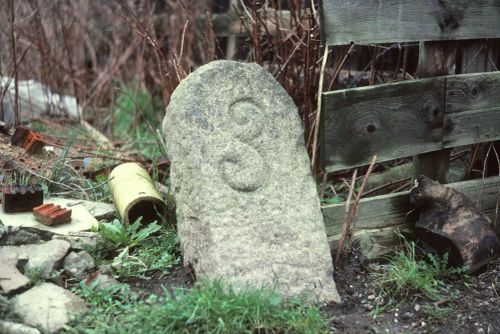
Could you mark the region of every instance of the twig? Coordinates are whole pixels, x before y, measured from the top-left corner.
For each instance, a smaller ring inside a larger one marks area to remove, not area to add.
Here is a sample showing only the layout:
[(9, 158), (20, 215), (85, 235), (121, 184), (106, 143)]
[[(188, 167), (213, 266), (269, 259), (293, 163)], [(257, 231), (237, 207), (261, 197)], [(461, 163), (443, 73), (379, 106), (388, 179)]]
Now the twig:
[(376, 187), (364, 193), (364, 196), (367, 196), (375, 192), (383, 189), (406, 181), (405, 186), (408, 181), (412, 178), (408, 177), (406, 178), (405, 178), (389, 182)]
[[(356, 216), (359, 205), (360, 200), (367, 182), (368, 178), (372, 172), (376, 162), (377, 156), (375, 155), (372, 160), (368, 169), (366, 173), (360, 188), (358, 192), (350, 214), (344, 220), (342, 235), (339, 244), (335, 261), (335, 265), (338, 262), (341, 252), (344, 246), (345, 241), (351, 237), (354, 232), (355, 224), (353, 224), (353, 221)], [(353, 189), (354, 185), (352, 183), (350, 191)]]
[(349, 56), (355, 48), (356, 44), (352, 43), (349, 47), (342, 60), (339, 65), (338, 65), (334, 74), (330, 80), (329, 84), (328, 85), (328, 91), (332, 90), (333, 86), (335, 81), (339, 75), (342, 68), (347, 60)]
[(14, 68), (14, 80), (15, 90), (14, 111), (15, 119), (14, 124), (16, 127), (20, 124), (18, 98), (19, 100), (18, 83), (18, 67), (16, 51), (16, 45), (15, 22), (15, 15), (14, 4), (13, 0), (10, 0), (10, 4), (11, 34), (11, 41), (13, 58)]
[(411, 185), (412, 183), (411, 179), (402, 185), (398, 187), (391, 191), (391, 193), (396, 193), (407, 187)]
[(349, 192), (345, 203), (344, 220), (344, 223), (342, 227), (342, 233), (341, 238), (339, 242), (339, 246), (338, 246), (336, 255), (335, 264), (337, 264), (340, 257), (341, 250), (347, 238), (347, 236), (349, 232), (349, 226), (347, 222), (349, 221), (350, 203), (354, 190), (356, 178), (358, 170), (359, 169), (355, 169), (352, 178), (351, 184), (349, 188)]
[(314, 174), (315, 171), (317, 155), (317, 151), (319, 128), (321, 115), (322, 95), (325, 69), (328, 58), (329, 48), (326, 44), (324, 51), (322, 63), (320, 71), (319, 83), (318, 88), (317, 104), (316, 115), (316, 120), (314, 126), (314, 134), (312, 150), (312, 154), (311, 165)]

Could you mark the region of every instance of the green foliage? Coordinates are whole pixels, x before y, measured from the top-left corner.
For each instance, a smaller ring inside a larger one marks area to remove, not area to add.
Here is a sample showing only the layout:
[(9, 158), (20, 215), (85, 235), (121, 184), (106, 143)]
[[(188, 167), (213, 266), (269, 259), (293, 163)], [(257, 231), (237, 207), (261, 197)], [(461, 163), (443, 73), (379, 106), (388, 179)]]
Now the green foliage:
[(131, 225), (126, 226), (117, 219), (110, 223), (103, 222), (99, 224), (99, 235), (114, 249), (127, 248), (131, 249), (138, 246), (153, 234), (159, 231), (161, 227), (155, 222), (149, 224), (143, 227), (141, 223), (141, 218), (140, 218)]
[(155, 112), (154, 104), (158, 104), (149, 92), (145, 90), (125, 88), (121, 90), (119, 95), (117, 96), (113, 112), (107, 122), (113, 130), (113, 135), (117, 138), (123, 140), (125, 143), (123, 147), (125, 150), (136, 149), (144, 155), (152, 159), (156, 158), (162, 155), (160, 144), (157, 141), (157, 136), (153, 129), (156, 129), (161, 121), (159, 113)]
[(146, 302), (140, 299), (125, 285), (106, 290), (96, 290), (83, 285), (80, 293), (90, 306), (88, 315), (74, 323), (72, 328), (67, 328), (66, 332), (73, 333), (222, 333), (329, 333), (328, 320), (324, 318), (318, 308), (298, 300), (283, 301), (279, 293), (265, 289), (245, 290), (238, 293), (220, 283), (200, 282), (191, 289), (177, 289), (172, 296), (167, 291), (164, 297), (160, 298), (153, 295)]
[(340, 196), (331, 196), (333, 197), (326, 198), (322, 198), (321, 201), (322, 204), (340, 204), (344, 202), (344, 198)]
[(180, 262), (179, 242), (178, 237), (174, 229), (165, 220), (161, 226), (154, 222), (145, 226), (141, 225), (140, 220), (129, 226), (125, 226), (117, 219), (110, 223), (100, 222), (98, 231), (102, 237), (102, 241), (98, 245), (97, 250), (90, 251), (98, 263), (111, 263), (113, 268), (118, 275), (123, 278), (134, 277), (140, 277), (145, 278), (148, 272), (155, 270), (159, 270), (166, 272)]
[(146, 277), (147, 272), (155, 270), (167, 271), (180, 262), (179, 245), (179, 240), (174, 230), (163, 226), (161, 232), (156, 238), (149, 238), (138, 247), (130, 251), (127, 246), (118, 256), (113, 259), (112, 265), (120, 277)]
[(376, 300), (384, 302), (377, 304), (373, 314), (379, 314), (386, 310), (396, 306), (394, 300), (399, 298), (402, 301), (412, 295), (418, 295), (425, 296), (432, 300), (439, 300), (444, 299), (442, 295), (446, 290), (445, 278), (465, 272), (468, 268), (450, 268), (448, 265), (448, 256), (446, 253), (442, 259), (428, 254), (428, 260), (418, 259), (416, 253), (416, 247), (413, 241), (409, 242), (405, 240), (405, 250), (396, 253), (389, 261), (389, 265), (387, 270), (381, 273), (372, 274), (375, 284), (380, 287), (381, 293)]
[(27, 263), (23, 268), (23, 274), (29, 279), (31, 283), (35, 285), (44, 281), (43, 276), (42, 276), (44, 268), (36, 267), (30, 267)]

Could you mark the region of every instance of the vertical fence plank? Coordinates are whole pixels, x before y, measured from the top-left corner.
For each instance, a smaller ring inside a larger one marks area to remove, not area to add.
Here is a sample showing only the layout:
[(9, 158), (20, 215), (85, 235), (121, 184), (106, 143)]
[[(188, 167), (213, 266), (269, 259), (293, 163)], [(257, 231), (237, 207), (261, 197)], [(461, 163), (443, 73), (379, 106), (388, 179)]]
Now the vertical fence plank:
[[(453, 74), (456, 61), (457, 43), (453, 41), (443, 41), (441, 42), (420, 42), (419, 59), (417, 74), (420, 78)], [(437, 151), (414, 156), (414, 177), (424, 175), (441, 183), (447, 183), (447, 178), (449, 166), (450, 149)], [(444, 122), (444, 109), (435, 109), (434, 114), (436, 119), (441, 118), (441, 121)]]

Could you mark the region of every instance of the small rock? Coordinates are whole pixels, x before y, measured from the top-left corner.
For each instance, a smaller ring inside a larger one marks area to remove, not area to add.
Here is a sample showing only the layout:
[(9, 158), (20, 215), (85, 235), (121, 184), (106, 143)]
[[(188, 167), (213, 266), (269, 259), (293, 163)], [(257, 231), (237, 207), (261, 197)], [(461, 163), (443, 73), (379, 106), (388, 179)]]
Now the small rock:
[(99, 267), (99, 272), (102, 274), (113, 274), (114, 271), (112, 265), (110, 264), (101, 264)]
[(14, 246), (30, 244), (37, 244), (41, 241), (41, 237), (34, 233), (21, 229), (18, 227), (8, 226), (0, 227), (0, 246)]
[(64, 260), (64, 269), (66, 273), (70, 276), (79, 280), (84, 279), (88, 271), (94, 268), (95, 264), (93, 258), (85, 251), (78, 252), (72, 252), (68, 254)]
[(369, 301), (370, 300), (375, 300), (376, 296), (375, 294), (372, 294), (367, 297)]
[(96, 250), (98, 242), (100, 238), (99, 234), (96, 232), (71, 232), (67, 235), (54, 235), (52, 239), (64, 240), (70, 243), (70, 248), (74, 250)]
[(408, 320), (412, 318), (413, 314), (409, 312), (406, 312), (402, 314), (401, 317), (402, 320)]
[(86, 312), (86, 306), (83, 300), (70, 292), (52, 283), (43, 283), (15, 297), (12, 302), (14, 308), (14, 312), (20, 316), (26, 324), (40, 328), (42, 331), (53, 333), (59, 330), (75, 316)]
[(19, 232), (19, 227), (12, 226), (8, 225), (4, 226), (0, 226), (0, 239), (2, 239), (7, 236), (11, 234), (15, 234), (18, 230)]
[(115, 279), (109, 275), (102, 274), (98, 272), (91, 274), (89, 274), (85, 282), (88, 285), (93, 285), (95, 290), (96, 289), (107, 289), (121, 284)]
[(8, 321), (4, 321), (0, 320), (0, 333), (7, 334), (40, 334), (40, 331), (35, 328), (27, 326), (27, 325), (16, 323)]
[(0, 253), (0, 261), (1, 265), (0, 276), (0, 286), (5, 293), (10, 293), (23, 287), (29, 284), (30, 280), (20, 272), (17, 268), (18, 259), (17, 254), (13, 253), (8, 253)]
[(373, 305), (369, 304), (363, 304), (363, 307), (368, 310), (371, 311), (374, 307)]
[(421, 307), (419, 304), (415, 304), (414, 307), (415, 312), (420, 312), (418, 311), (422, 308)]
[(43, 268), (42, 275), (43, 278), (48, 278), (53, 270), (57, 268), (59, 264), (66, 254), (69, 249), (70, 245), (68, 242), (61, 240), (52, 240), (44, 244), (38, 245), (33, 245), (27, 246), (28, 256), (28, 266), (31, 268)]
[(427, 325), (425, 321), (422, 321), (421, 324), (422, 327), (426, 327), (426, 325)]

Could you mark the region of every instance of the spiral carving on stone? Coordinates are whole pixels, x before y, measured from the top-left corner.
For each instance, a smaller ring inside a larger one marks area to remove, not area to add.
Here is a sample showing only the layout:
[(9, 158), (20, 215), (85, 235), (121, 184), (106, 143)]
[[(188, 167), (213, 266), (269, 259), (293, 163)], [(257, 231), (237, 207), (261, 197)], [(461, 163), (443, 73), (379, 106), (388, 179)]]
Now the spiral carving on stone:
[[(250, 98), (244, 98), (236, 101), (229, 106), (228, 110), (225, 114), (228, 127), (228, 131), (236, 142), (234, 146), (229, 151), (224, 153), (219, 163), (219, 169), (223, 180), (232, 188), (239, 191), (248, 192), (254, 191), (261, 187), (264, 181), (265, 171), (266, 167), (264, 158), (252, 144), (252, 140), (256, 138), (262, 133), (264, 126), (263, 112), (262, 107)], [(240, 146), (244, 146), (243, 150)]]

